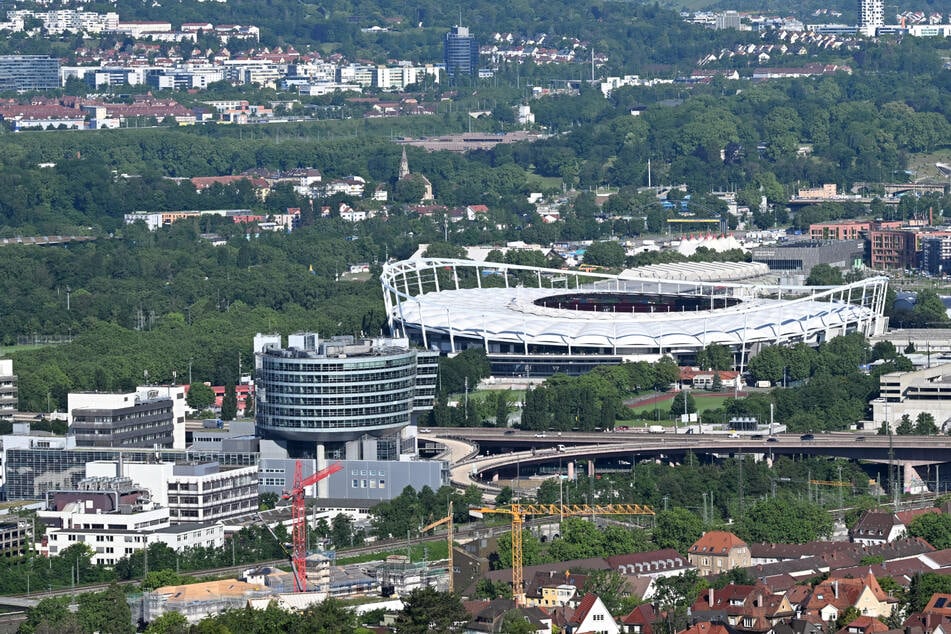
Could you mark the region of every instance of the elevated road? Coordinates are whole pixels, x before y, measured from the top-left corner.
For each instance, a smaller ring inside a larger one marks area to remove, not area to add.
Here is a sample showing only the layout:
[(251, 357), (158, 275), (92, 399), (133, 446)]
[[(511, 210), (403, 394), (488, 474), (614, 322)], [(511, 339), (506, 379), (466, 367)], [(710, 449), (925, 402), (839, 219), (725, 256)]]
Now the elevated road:
[(798, 434), (780, 434), (772, 436), (731, 438), (725, 435), (624, 432), (587, 433), (583, 432), (541, 433), (507, 430), (472, 428), (437, 428), (423, 438), (437, 442), (447, 440), (468, 442), (478, 446), (483, 455), (471, 454), (464, 461), (452, 463), (451, 478), (454, 485), (464, 487), (474, 483), (488, 492), (495, 492), (499, 489), (492, 481), (519, 468), (526, 468), (526, 472), (543, 465), (563, 463), (568, 459), (612, 459), (634, 461), (649, 458), (667, 458), (678, 460), (687, 453), (727, 456), (742, 454), (755, 454), (769, 457), (783, 455), (825, 456), (879, 462), (895, 461), (919, 464), (937, 464), (951, 462), (951, 437), (894, 436), (890, 437), (850, 433), (817, 434), (811, 439), (804, 439)]

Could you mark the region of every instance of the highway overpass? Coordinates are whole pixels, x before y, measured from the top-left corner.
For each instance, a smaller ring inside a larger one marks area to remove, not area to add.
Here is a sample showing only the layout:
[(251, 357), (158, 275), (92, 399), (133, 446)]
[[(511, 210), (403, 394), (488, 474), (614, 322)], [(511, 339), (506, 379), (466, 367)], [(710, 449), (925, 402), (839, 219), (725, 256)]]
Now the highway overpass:
[[(469, 442), (480, 449), (477, 454), (452, 465), (452, 482), (460, 487), (475, 483), (491, 491), (498, 488), (491, 483), (498, 478), (510, 478), (517, 471), (526, 476), (548, 467), (563, 464), (571, 460), (594, 459), (599, 469), (633, 464), (642, 459), (662, 459), (678, 463), (687, 453), (720, 458), (743, 454), (766, 458), (778, 456), (823, 456), (870, 462), (885, 463), (893, 460), (904, 469), (906, 484), (915, 476), (911, 467), (929, 469), (933, 467), (936, 474), (943, 474), (943, 482), (951, 477), (951, 466), (943, 468), (946, 463), (951, 464), (951, 438), (939, 436), (884, 436), (848, 433), (815, 434), (812, 439), (804, 439), (798, 434), (780, 434), (772, 436), (730, 438), (727, 434), (651, 434), (640, 431), (587, 433), (581, 432), (533, 432), (484, 428), (435, 428), (421, 435), (422, 440), (437, 442), (442, 438)], [(922, 479), (939, 481), (939, 475)]]

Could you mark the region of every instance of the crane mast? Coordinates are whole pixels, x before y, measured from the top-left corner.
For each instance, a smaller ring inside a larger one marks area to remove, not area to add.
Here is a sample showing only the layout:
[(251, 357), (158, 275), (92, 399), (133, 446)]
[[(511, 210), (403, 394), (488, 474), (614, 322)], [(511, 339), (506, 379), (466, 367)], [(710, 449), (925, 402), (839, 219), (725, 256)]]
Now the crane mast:
[(308, 487), (343, 469), (343, 464), (339, 462), (334, 463), (305, 478), (303, 476), (303, 468), (302, 461), (298, 460), (295, 467), (295, 474), (293, 490), (285, 491), (282, 497), (291, 501), (292, 515), (293, 571), (296, 582), (296, 588), (298, 592), (306, 592), (306, 558), (307, 554), (306, 533), (306, 515), (305, 492)]
[(512, 592), (517, 606), (525, 606), (525, 596), (523, 578), (523, 562), (522, 531), (525, 517), (533, 515), (587, 516), (604, 515), (654, 515), (654, 511), (649, 506), (633, 504), (587, 505), (541, 504), (513, 504), (507, 507), (496, 508), (482, 507), (470, 507), (470, 514), (479, 517), (485, 513), (510, 515), (512, 523), (511, 543), (512, 557)]
[(448, 590), (451, 594), (454, 590), (453, 573), (454, 564), (453, 563), (453, 503), (450, 499), (448, 509), (448, 515), (422, 528), (420, 532), (424, 533), (443, 524), (447, 524), (448, 560)]

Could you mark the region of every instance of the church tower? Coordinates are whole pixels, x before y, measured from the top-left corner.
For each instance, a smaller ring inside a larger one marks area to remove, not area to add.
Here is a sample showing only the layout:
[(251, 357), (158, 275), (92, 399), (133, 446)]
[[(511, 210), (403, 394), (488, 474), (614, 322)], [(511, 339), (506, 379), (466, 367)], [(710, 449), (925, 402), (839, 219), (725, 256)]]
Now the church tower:
[(398, 173), (398, 179), (402, 180), (404, 178), (410, 175), (407, 155), (405, 145), (402, 151), (402, 155)]

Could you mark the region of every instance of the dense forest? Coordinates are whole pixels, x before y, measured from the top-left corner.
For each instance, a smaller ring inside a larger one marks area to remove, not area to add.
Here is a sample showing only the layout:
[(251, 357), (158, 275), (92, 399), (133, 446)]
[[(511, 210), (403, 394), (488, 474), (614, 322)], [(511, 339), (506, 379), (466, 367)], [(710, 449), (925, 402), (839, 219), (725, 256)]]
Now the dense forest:
[[(874, 196), (876, 182), (904, 179), (910, 162), (927, 153), (946, 152), (951, 138), (951, 71), (942, 68), (947, 42), (907, 39), (870, 45), (854, 53), (854, 73), (762, 83), (716, 79), (708, 85), (618, 89), (609, 99), (586, 86), (577, 97), (557, 96), (531, 101), (539, 124), (555, 134), (540, 142), (505, 145), (464, 155), (407, 148), (411, 169), (431, 180), (437, 202), (450, 206), (487, 204), (487, 217), (451, 224), (443, 212), (422, 218), (395, 187), (401, 147), (390, 140), (402, 130), (459, 129), (466, 113), (447, 109), (434, 116), (381, 121), (346, 120), (264, 126), (205, 126), (101, 131), (0, 134), (0, 237), (84, 233), (98, 239), (66, 248), (7, 246), (0, 249), (0, 345), (8, 346), (36, 334), (74, 337), (70, 345), (15, 353), (22, 409), (62, 406), (67, 390), (124, 388), (148, 375), (154, 381), (195, 378), (224, 384), (250, 365), (250, 340), (255, 331), (317, 330), (323, 334), (376, 334), (386, 326), (375, 269), (387, 258), (407, 258), (419, 244), (448, 240), (447, 254), (462, 245), (605, 239), (662, 231), (673, 210), (637, 188), (648, 183), (647, 164), (652, 163), (652, 182), (687, 183), (682, 204), (699, 217), (726, 217), (724, 204), (709, 194), (712, 189), (736, 189), (738, 201), (755, 209), (748, 220), (761, 228), (788, 220), (784, 205), (799, 186), (833, 182), (846, 189), (859, 182)], [(383, 215), (362, 223), (344, 223), (338, 216), (339, 203), (380, 209), (380, 203), (340, 196), (310, 201), (280, 184), (262, 201), (247, 182), (197, 192), (186, 177), (240, 173), (251, 168), (285, 169), (316, 166), (327, 179), (355, 174), (391, 188), (396, 200)], [(209, 216), (154, 232), (123, 224), (124, 212), (245, 207), (267, 215), (290, 207), (302, 208), (302, 227), (291, 234), (265, 234)], [(930, 210), (940, 224), (951, 198), (935, 196), (907, 199), (887, 210), (873, 202), (872, 211), (906, 219)], [(565, 199), (560, 223), (542, 223), (525, 197), (534, 190)], [(798, 224), (869, 213), (857, 205), (831, 203), (799, 212)], [(367, 282), (342, 276), (356, 262), (374, 266)], [(227, 245), (214, 248), (202, 235), (219, 234)], [(594, 188), (616, 192), (605, 202), (595, 197)], [(772, 205), (760, 210), (762, 196)], [(503, 99), (504, 89), (488, 93)]]

